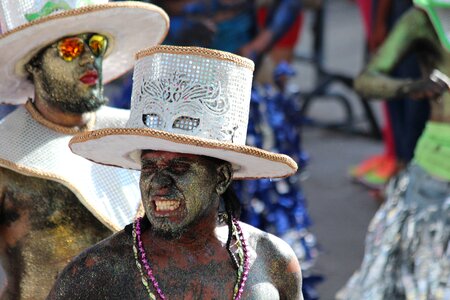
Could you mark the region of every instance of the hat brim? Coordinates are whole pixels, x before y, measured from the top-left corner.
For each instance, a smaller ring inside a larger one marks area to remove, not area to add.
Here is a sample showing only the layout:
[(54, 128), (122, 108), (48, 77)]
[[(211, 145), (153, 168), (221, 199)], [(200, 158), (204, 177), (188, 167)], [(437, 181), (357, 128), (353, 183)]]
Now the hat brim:
[(160, 44), (167, 34), (169, 26), (169, 19), (166, 13), (158, 7), (151, 4), (135, 2), (119, 2), (98, 5), (94, 5), (66, 11), (45, 17), (18, 27), (10, 31), (0, 35), (0, 76), (1, 80), (0, 89), (0, 102), (14, 104), (24, 104), (28, 98), (34, 96), (34, 88), (32, 82), (28, 80), (24, 65), (44, 47), (51, 44), (61, 38), (67, 36), (90, 32), (102, 34), (108, 37), (109, 46), (103, 64), (103, 81), (106, 83), (118, 77), (133, 67), (134, 63), (134, 54), (144, 48)]
[(274, 153), (253, 147), (211, 140), (185, 135), (170, 133), (158, 130), (141, 128), (108, 128), (78, 134), (71, 139), (69, 146), (74, 153), (94, 162), (107, 165), (137, 170), (141, 170), (140, 159), (141, 150), (150, 150), (182, 153), (200, 155), (217, 158), (232, 163), (234, 171), (234, 179), (280, 178), (289, 176), (295, 173), (298, 165), (288, 156)]

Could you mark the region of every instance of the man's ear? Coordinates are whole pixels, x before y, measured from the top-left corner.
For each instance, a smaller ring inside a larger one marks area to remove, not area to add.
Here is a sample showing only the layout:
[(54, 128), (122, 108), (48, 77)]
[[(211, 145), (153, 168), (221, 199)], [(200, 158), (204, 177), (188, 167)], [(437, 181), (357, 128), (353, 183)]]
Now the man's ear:
[(31, 61), (24, 66), (24, 67), (27, 72), (30, 76), (30, 78), (34, 78), (38, 73), (41, 70)]
[(227, 163), (222, 163), (217, 169), (218, 177), (219, 179), (216, 186), (216, 192), (220, 195), (221, 195), (225, 192), (232, 181), (233, 173), (232, 167), (230, 163), (226, 162)]

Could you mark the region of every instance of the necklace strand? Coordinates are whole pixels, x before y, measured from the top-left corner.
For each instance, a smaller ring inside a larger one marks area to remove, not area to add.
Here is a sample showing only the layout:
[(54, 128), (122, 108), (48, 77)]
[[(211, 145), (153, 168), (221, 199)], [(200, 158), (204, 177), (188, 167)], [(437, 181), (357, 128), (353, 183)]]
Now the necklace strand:
[[(143, 244), (141, 234), (141, 218), (137, 218), (133, 225), (133, 231), (132, 235), (133, 239), (133, 251), (137, 267), (141, 276), (142, 282), (151, 300), (156, 300), (156, 296), (152, 293), (148, 279), (152, 282), (153, 287), (156, 291), (160, 299), (165, 300), (166, 298), (159, 285), (154, 275), (147, 258)], [(233, 218), (232, 220), (233, 226), (233, 234), (237, 240), (238, 254), (240, 263), (237, 272), (237, 278), (234, 290), (233, 297), (234, 300), (240, 300), (244, 289), (245, 284), (248, 278), (249, 270), (249, 263), (248, 248), (240, 226), (237, 220)], [(147, 277), (145, 276), (143, 268), (145, 269)]]
[(151, 292), (148, 281), (146, 278), (142, 269), (142, 266), (139, 260), (136, 238), (137, 238), (136, 229), (136, 223), (133, 223), (133, 230), (132, 234), (133, 238), (133, 251), (136, 264), (138, 269), (141, 276), (141, 280), (151, 300), (156, 300), (156, 299), (155, 295)]
[(141, 218), (136, 219), (136, 240), (138, 247), (138, 251), (140, 255), (140, 262), (144, 267), (146, 271), (147, 275), (150, 279), (154, 288), (159, 296), (161, 300), (165, 300), (166, 298), (159, 286), (159, 284), (153, 274), (153, 272), (148, 262), (143, 244), (141, 237)]
[[(234, 217), (232, 220), (234, 226), (236, 227), (238, 236), (239, 236), (239, 240), (242, 247), (243, 257), (241, 263), (241, 267), (239, 268), (240, 270), (242, 266), (242, 272), (241, 274), (238, 270), (238, 282), (240, 282), (239, 288), (234, 298), (235, 300), (239, 300), (241, 297), (244, 290), (245, 285), (248, 278), (249, 270), (249, 263), (248, 248), (241, 228), (238, 222)], [(239, 277), (241, 277), (242, 276), (241, 280)]]
[(236, 226), (235, 225), (233, 221), (232, 224), (232, 234), (236, 240), (235, 246), (237, 247), (237, 252), (239, 259), (239, 263), (233, 252), (233, 258), (237, 266), (237, 276), (235, 286), (234, 288), (233, 299), (236, 299), (236, 297), (239, 291), (240, 286), (239, 285), (241, 281), (244, 267), (244, 258), (242, 244), (240, 240), (238, 235)]

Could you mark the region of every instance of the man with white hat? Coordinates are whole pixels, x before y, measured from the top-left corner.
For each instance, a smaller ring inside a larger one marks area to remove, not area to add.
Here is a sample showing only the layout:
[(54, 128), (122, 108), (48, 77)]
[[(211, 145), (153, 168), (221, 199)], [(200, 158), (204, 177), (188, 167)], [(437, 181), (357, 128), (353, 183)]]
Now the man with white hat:
[(138, 173), (134, 171), (96, 165), (71, 153), (67, 143), (75, 133), (91, 129), (120, 126), (128, 115), (125, 111), (104, 107), (103, 84), (129, 70), (133, 64), (133, 55), (138, 49), (160, 43), (167, 32), (168, 18), (162, 10), (152, 5), (134, 2), (108, 3), (104, 0), (19, 0), (0, 0), (0, 27), (4, 30), (0, 36), (0, 101), (13, 104), (24, 104), (0, 122), (0, 246), (0, 263), (6, 274), (6, 287), (1, 299), (43, 299), (48, 293), (56, 277), (70, 259), (89, 246), (108, 236), (113, 231), (119, 230), (136, 216), (139, 205)]
[(300, 266), (292, 249), (280, 239), (237, 220), (239, 203), (229, 186), (233, 179), (275, 178), (288, 176), (296, 172), (298, 166), (291, 158), (245, 145), (254, 62), (229, 53), (201, 48), (158, 46), (137, 53), (130, 118), (125, 128), (111, 128), (82, 133), (72, 138), (70, 146), (75, 153), (97, 163), (141, 171), (140, 183), (141, 195), (146, 214), (120, 232), (85, 251), (70, 263), (62, 273), (47, 299), (273, 299), (302, 299)]

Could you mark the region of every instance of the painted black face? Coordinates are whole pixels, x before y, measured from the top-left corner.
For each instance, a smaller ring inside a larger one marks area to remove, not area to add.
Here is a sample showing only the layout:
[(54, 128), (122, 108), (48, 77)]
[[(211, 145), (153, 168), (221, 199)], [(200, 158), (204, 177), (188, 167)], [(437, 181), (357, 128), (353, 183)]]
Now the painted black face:
[(70, 37), (66, 37), (54, 43), (46, 48), (30, 61), (26, 68), (31, 73), (36, 91), (37, 97), (46, 101), (51, 105), (65, 112), (76, 113), (83, 113), (97, 110), (101, 106), (107, 102), (103, 95), (102, 72), (102, 66), (103, 58), (107, 48), (107, 39), (103, 35), (88, 33)]
[(217, 163), (213, 160), (201, 156), (157, 151), (143, 152), (141, 159), (142, 166), (140, 184), (142, 199), (147, 216), (154, 230), (166, 237), (171, 238), (178, 237), (192, 225), (213, 209), (217, 209), (219, 198), (217, 191), (218, 180)]

